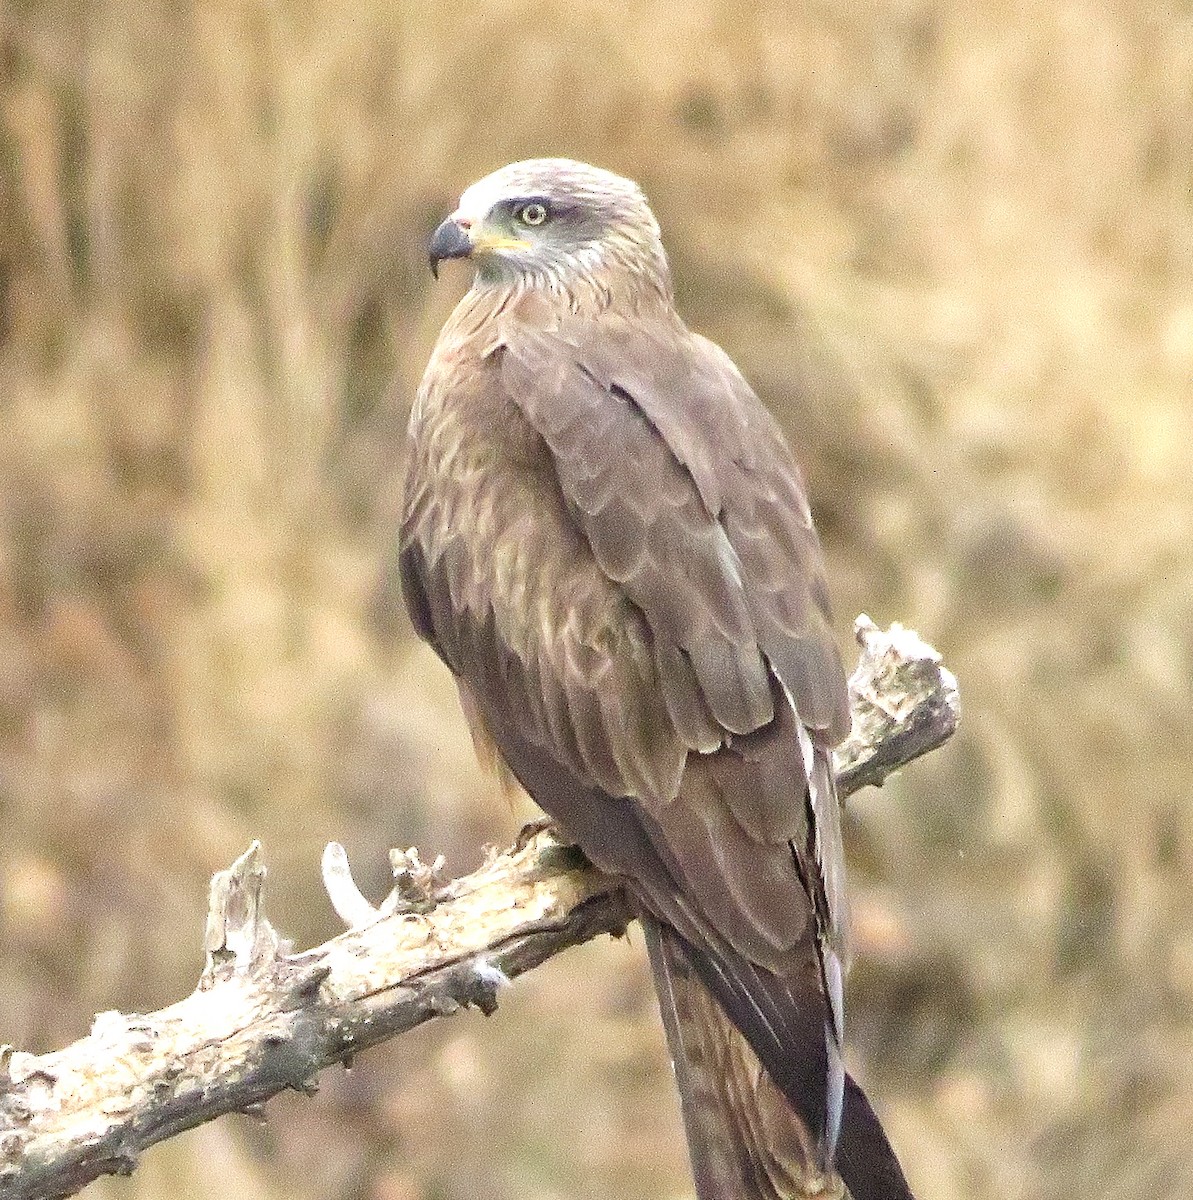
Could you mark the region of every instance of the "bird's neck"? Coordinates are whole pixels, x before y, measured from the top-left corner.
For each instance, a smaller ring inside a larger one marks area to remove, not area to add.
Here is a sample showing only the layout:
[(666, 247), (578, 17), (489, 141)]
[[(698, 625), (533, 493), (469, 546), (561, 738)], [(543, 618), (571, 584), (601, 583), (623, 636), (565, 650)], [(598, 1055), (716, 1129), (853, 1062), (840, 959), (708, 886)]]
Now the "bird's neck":
[(478, 274), (464, 302), (469, 308), (491, 316), (540, 301), (551, 308), (574, 316), (597, 317), (612, 309), (624, 315), (645, 314), (672, 307), (672, 294), (669, 276), (613, 270), (592, 273), (548, 272), (522, 274), (513, 279), (487, 278)]

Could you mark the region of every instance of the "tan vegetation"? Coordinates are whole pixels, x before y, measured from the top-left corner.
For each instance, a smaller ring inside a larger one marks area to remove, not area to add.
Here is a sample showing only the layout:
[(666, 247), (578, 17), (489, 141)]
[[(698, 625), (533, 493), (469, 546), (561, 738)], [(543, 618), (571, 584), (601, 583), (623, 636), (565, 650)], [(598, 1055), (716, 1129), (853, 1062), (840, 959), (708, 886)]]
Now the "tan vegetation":
[[(724, 343), (783, 418), (809, 471), (845, 643), (854, 612), (912, 623), (942, 650), (961, 682), (966, 724), (949, 749), (851, 807), (861, 955), (852, 982), (854, 1056), (924, 1199), (1186, 1195), (1193, 1189), (1193, 809), (1188, 802), (1193, 662), (1193, 11), (1148, 0), (1071, 0), (1053, 5), (923, 0), (804, 4), (474, 2), (448, 6), (97, 0), (0, 8), (0, 1038), (39, 1051), (79, 1035), (97, 1008), (154, 1009), (189, 990), (198, 974), (206, 877), (260, 835), (272, 866), (272, 914), (302, 944), (334, 930), (316, 875), (322, 842), (338, 837), (382, 892), (387, 845), (416, 843), (464, 870), (519, 820), (473, 762), (449, 682), (409, 634), (390, 567), (405, 409), (461, 271), (436, 290), (425, 270), (424, 236), (465, 184), (499, 163), (537, 152), (582, 156), (640, 178), (660, 213), (688, 318)], [(545, 1200), (683, 1196), (687, 1184), (677, 1117), (639, 947), (600, 943), (521, 980), (492, 1021), (466, 1016), (367, 1056), (314, 1099), (271, 1104), (268, 1125), (222, 1122), (155, 1150), (132, 1181), (96, 1184), (95, 1196)]]

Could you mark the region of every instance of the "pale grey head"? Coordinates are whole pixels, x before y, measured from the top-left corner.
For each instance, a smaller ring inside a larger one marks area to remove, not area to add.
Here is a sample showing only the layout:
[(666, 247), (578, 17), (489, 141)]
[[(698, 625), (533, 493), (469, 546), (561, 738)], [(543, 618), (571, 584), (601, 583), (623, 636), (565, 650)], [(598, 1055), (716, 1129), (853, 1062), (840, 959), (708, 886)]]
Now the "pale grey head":
[(433, 271), (446, 258), (471, 258), (476, 266), (478, 286), (519, 284), (574, 295), (578, 289), (670, 297), (670, 275), (655, 218), (638, 184), (608, 171), (568, 159), (546, 158), (513, 163), (472, 184), (462, 195), (456, 212), (438, 227), (428, 248)]

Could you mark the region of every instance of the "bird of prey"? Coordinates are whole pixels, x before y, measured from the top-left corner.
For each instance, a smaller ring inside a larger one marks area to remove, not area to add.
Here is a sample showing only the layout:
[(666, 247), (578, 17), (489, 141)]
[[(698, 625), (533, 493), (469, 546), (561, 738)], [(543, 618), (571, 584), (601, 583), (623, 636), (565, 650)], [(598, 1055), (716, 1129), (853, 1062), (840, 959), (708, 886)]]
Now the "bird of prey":
[(439, 337), (411, 413), (400, 547), (402, 590), (414, 626), (453, 673), (478, 747), (494, 756), (599, 868), (622, 879), (646, 935), (700, 1200), (779, 1200), (849, 1193), (856, 1200), (911, 1198), (900, 1166), (865, 1095), (843, 1069), (843, 977), (848, 960), (844, 864), (830, 749), (850, 728), (845, 677), (830, 631), (822, 560), (801, 477), (778, 426), (725, 353), (678, 317), (658, 225), (638, 185), (607, 171), (560, 158), (508, 165), (469, 187), (429, 243), (432, 269), (445, 259), (471, 258), (476, 278)]

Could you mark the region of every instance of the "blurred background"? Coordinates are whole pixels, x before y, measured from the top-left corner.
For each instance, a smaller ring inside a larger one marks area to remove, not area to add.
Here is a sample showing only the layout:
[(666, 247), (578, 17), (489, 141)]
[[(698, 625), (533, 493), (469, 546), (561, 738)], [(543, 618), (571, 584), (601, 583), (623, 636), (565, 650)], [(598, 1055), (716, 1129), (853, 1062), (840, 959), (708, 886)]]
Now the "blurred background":
[[(152, 1010), (188, 993), (197, 979), (208, 876), (259, 836), (270, 864), (270, 916), (302, 947), (338, 931), (317, 878), (322, 843), (343, 840), (367, 891), (384, 894), (387, 846), (414, 844), (465, 872), (522, 820), (475, 765), (446, 672), (411, 638), (392, 571), (405, 416), (435, 334), (467, 280), (459, 268), (436, 288), (426, 270), (425, 237), (467, 183), (511, 159), (545, 153), (584, 157), (639, 179), (655, 202), (689, 322), (723, 343), (782, 419), (807, 470), (847, 655), (853, 615), (908, 622), (941, 649), (963, 688), (964, 728), (949, 747), (849, 804), (860, 953), (852, 980), (851, 1053), (923, 1200), (1193, 1195), (1193, 738), (1193, 9), (1186, 0), (871, 0), (790, 4), (474, 1), (457, 5), (62, 0), (0, 7), (0, 1040), (42, 1052), (83, 1034), (97, 1009)], [(265, 1124), (229, 1118), (156, 1148), (132, 1179), (94, 1184), (96, 1200), (237, 1195), (253, 1200), (674, 1200), (691, 1195), (674, 1098), (638, 937), (578, 949), (515, 984), (496, 1016), (442, 1020), (325, 1077), (319, 1096), (272, 1101)]]

